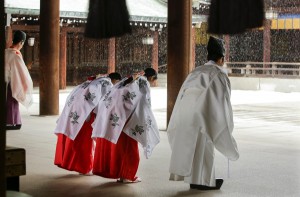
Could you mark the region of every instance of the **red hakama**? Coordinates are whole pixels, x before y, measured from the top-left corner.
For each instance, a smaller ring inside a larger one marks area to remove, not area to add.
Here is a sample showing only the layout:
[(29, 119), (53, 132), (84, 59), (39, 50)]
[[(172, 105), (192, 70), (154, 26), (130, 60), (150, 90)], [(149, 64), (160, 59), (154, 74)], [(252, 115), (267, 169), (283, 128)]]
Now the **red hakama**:
[(95, 150), (94, 159), (93, 174), (108, 178), (119, 179), (117, 178), (132, 180), (130, 181), (134, 181), (137, 179), (136, 175), (138, 168), (140, 158), (139, 157), (138, 142), (127, 135), (122, 131), (116, 145), (113, 143), (103, 138), (96, 138), (96, 146)]
[(95, 118), (95, 114), (91, 113), (90, 119), (84, 123), (81, 129), (75, 139), (76, 140), (72, 140), (66, 136), (62, 134), (57, 134), (58, 138), (56, 148), (55, 159), (54, 164), (61, 168), (66, 169), (71, 171), (75, 171), (80, 173), (85, 174), (89, 173), (92, 169), (93, 165), (93, 139), (91, 138), (92, 132), (92, 128), (91, 124), (92, 124)]

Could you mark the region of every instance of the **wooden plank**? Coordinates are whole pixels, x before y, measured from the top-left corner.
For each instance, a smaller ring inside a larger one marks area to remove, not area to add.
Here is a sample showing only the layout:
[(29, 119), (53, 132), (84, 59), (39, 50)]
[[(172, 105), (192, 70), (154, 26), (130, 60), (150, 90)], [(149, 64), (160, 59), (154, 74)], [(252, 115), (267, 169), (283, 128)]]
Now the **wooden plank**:
[(6, 170), (6, 177), (13, 177), (23, 175), (27, 174), (26, 173), (26, 168), (25, 149), (21, 148), (13, 147), (6, 147), (6, 151), (5, 149), (6, 155), (6, 164), (5, 162)]

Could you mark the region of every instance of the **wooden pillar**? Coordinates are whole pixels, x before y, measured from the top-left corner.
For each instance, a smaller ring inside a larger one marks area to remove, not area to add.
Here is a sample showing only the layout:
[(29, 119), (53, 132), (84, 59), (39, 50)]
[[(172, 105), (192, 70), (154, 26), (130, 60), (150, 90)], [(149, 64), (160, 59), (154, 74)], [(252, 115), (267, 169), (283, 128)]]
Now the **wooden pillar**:
[[(264, 62), (269, 62), (271, 61), (270, 58), (271, 38), (271, 34), (269, 33), (271, 33), (270, 29), (271, 31), (271, 20), (265, 20), (264, 28), (263, 33), (263, 62), (266, 63)], [(263, 68), (267, 68), (271, 65), (267, 64), (264, 64)]]
[[(5, 154), (6, 140), (6, 127), (5, 129), (6, 121), (6, 104), (5, 106), (6, 98), (6, 92), (4, 65), (4, 56), (6, 44), (5, 35), (5, 29), (1, 28), (0, 31), (0, 61), (0, 73), (0, 110), (0, 161), (0, 196), (6, 197), (6, 174), (5, 176), (6, 169), (5, 164), (6, 158)], [(4, 1), (1, 1), (0, 15), (4, 17)], [(4, 25), (5, 27), (4, 20), (0, 20), (0, 27), (4, 27)]]
[(115, 69), (116, 59), (116, 46), (115, 42), (116, 44), (115, 38), (110, 38), (108, 44), (108, 70), (108, 74), (114, 72), (115, 72), (116, 68)]
[(11, 26), (6, 26), (5, 29), (5, 40), (6, 46), (4, 47), (9, 48), (12, 44), (12, 30)]
[(40, 64), (40, 115), (59, 115), (59, 0), (48, 0), (46, 1), (40, 1), (40, 58), (39, 56)]
[[(78, 59), (79, 55), (78, 50), (78, 32), (74, 32), (73, 41), (73, 55), (72, 53), (73, 57), (72, 62), (74, 66), (73, 69), (74, 67), (73, 74), (73, 84), (77, 85), (82, 82), (78, 79), (79, 77), (79, 64)], [(86, 75), (85, 77), (87, 77)]]
[(59, 69), (59, 89), (66, 89), (66, 79), (67, 65), (66, 61), (67, 63), (66, 57), (67, 59), (67, 49), (66, 51), (67, 45), (67, 34), (66, 30), (62, 27), (61, 29), (60, 36), (60, 47), (59, 52), (60, 50)]
[(193, 69), (192, 62), (191, 37), (192, 15), (192, 0), (181, 0), (179, 1), (168, 1), (168, 29), (167, 62), (167, 100), (167, 123), (168, 123), (176, 100), (177, 96), (182, 84), (191, 70)]
[(196, 55), (196, 28), (194, 27), (192, 27), (191, 43), (192, 51), (192, 60), (191, 64), (192, 62), (192, 67), (195, 67)]
[(225, 62), (229, 62), (230, 60), (229, 56), (230, 58), (230, 36), (229, 35), (225, 35), (224, 37), (225, 45)]
[(156, 31), (153, 31), (152, 35), (153, 39), (152, 52), (152, 68), (156, 70), (157, 72), (158, 70), (158, 41), (159, 33), (156, 29)]
[[(152, 68), (156, 70), (158, 73), (158, 41), (159, 33), (156, 29), (156, 31), (153, 31), (152, 35), (153, 39), (152, 52)], [(152, 85), (155, 87), (159, 86), (158, 85), (157, 79)]]

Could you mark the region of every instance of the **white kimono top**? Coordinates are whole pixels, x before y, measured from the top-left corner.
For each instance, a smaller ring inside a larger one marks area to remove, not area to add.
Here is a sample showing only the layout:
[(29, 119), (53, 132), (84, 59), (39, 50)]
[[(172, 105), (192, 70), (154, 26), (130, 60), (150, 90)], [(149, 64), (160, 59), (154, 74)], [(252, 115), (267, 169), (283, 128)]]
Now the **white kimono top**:
[(93, 124), (93, 132), (92, 137), (97, 138), (104, 138), (113, 143), (117, 143), (119, 137), (122, 131), (140, 143), (143, 147), (146, 158), (150, 157), (153, 150), (160, 140), (158, 127), (151, 108), (150, 86), (149, 83), (145, 77), (142, 76), (127, 85), (123, 86), (125, 80), (123, 80), (114, 86), (105, 96), (94, 111), (98, 114)]
[(233, 116), (230, 99), (231, 92), (229, 79), (223, 70), (211, 60), (204, 65), (196, 68), (190, 73), (181, 88), (176, 101), (169, 123), (167, 131), (168, 137), (172, 152), (169, 171), (171, 175), (170, 179), (176, 180), (179, 177), (184, 177), (185, 181), (193, 184), (215, 186), (214, 165), (214, 147), (224, 155), (232, 160), (237, 160), (239, 156), (237, 145), (232, 135), (234, 126), (233, 121)]
[(33, 103), (32, 93), (33, 89), (33, 83), (31, 77), (27, 68), (23, 60), (22, 55), (20, 51), (12, 48), (9, 48), (5, 49), (5, 81), (7, 84), (10, 83), (12, 93), (12, 97), (13, 97), (19, 102), (27, 108)]
[(113, 85), (111, 82), (110, 78), (106, 77), (101, 77), (91, 81), (90, 79), (74, 88), (67, 98), (66, 103), (62, 112), (58, 120), (57, 121), (57, 125), (53, 133), (60, 133), (65, 135), (71, 139), (74, 140), (78, 134), (84, 123), (92, 111), (98, 104), (102, 97), (111, 89)]

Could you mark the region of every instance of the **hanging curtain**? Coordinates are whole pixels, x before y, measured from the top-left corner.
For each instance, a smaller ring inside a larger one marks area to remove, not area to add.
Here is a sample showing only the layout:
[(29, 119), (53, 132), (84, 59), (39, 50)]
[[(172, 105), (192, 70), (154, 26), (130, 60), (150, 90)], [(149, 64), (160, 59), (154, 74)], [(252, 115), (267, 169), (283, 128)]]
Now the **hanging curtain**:
[(89, 0), (89, 10), (87, 19), (87, 23), (85, 29), (85, 37), (97, 39), (116, 37), (122, 36), (127, 33), (131, 33), (131, 27), (129, 21), (129, 14), (127, 9), (126, 0)]
[(234, 34), (241, 33), (247, 30), (247, 29), (259, 27), (263, 26), (264, 16), (264, 5), (263, 0), (211, 0), (211, 4), (209, 13), (208, 24), (208, 32), (214, 34)]

